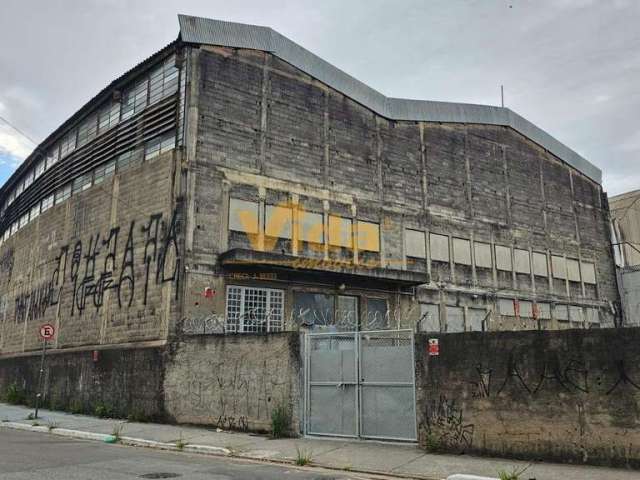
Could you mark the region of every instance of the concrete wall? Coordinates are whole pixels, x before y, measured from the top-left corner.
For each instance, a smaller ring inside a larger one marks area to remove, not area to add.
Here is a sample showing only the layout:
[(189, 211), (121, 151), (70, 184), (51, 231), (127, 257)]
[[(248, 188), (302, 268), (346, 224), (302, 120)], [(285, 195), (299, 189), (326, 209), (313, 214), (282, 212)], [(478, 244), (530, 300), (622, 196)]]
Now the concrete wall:
[(298, 333), (283, 333), (281, 334), (230, 336), (205, 336), (189, 337), (178, 343), (166, 367), (164, 382), (164, 392), (167, 415), (176, 422), (211, 425), (224, 429), (270, 431), (272, 411), (279, 407), (285, 407), (291, 414), (292, 432), (299, 432), (300, 379), (302, 363)]
[(441, 446), (445, 450), (527, 458), (637, 467), (640, 463), (640, 352), (637, 347), (640, 337), (640, 328), (591, 331), (470, 333), (439, 335), (440, 356), (427, 356), (427, 335), (416, 336), (416, 352), (418, 416), (421, 443)]
[[(231, 248), (269, 249), (295, 256), (361, 262), (366, 258), (385, 268), (414, 270), (429, 273), (432, 282), (417, 291), (416, 302), (440, 305), (439, 329), (450, 330), (447, 307), (477, 308), (488, 312), (487, 330), (588, 327), (614, 324), (608, 302), (618, 300), (613, 262), (608, 240), (607, 209), (600, 186), (513, 130), (498, 126), (389, 121), (266, 52), (204, 46), (190, 52), (190, 133), (187, 139), (191, 193), (188, 284), (215, 285), (220, 294), (230, 281), (222, 276), (217, 263), (218, 255)], [(355, 249), (317, 251), (304, 242), (278, 241), (266, 248), (254, 239), (228, 233), (228, 203), (230, 197), (253, 201), (262, 206), (270, 204), (301, 205), (305, 210), (380, 223), (381, 251), (368, 257)], [(552, 254), (595, 263), (597, 284), (502, 271), (449, 262), (430, 261), (428, 248), (425, 260), (406, 257), (406, 228), (444, 234), (452, 246), (455, 237), (543, 253), (550, 268)], [(551, 304), (558, 303), (598, 309), (595, 322), (527, 318), (499, 314), (498, 297)], [(463, 315), (463, 329), (473, 329), (471, 319)], [(185, 319), (200, 316), (185, 310)]]
[(610, 198), (609, 201), (616, 240), (620, 245), (616, 247), (621, 257), (620, 260), (623, 266), (633, 266), (640, 265), (640, 192), (638, 190), (619, 195)]
[[(75, 412), (95, 414), (97, 406), (107, 410), (111, 415), (141, 419), (164, 419), (163, 395), (161, 395), (164, 359), (164, 348), (155, 348), (107, 349), (98, 351), (97, 356), (91, 351), (69, 352), (50, 352), (47, 357), (44, 370), (41, 406), (61, 410), (70, 410)], [(3, 359), (0, 363), (0, 396), (4, 395), (12, 384), (25, 394), (27, 403), (33, 406), (38, 383), (40, 364), (40, 357), (35, 355)]]
[(622, 299), (622, 306), (624, 310), (625, 325), (640, 325), (640, 266), (628, 267), (619, 269), (620, 281)]
[(10, 238), (0, 249), (0, 356), (5, 357), (40, 349), (39, 326), (45, 323), (54, 324), (57, 332), (51, 348), (57, 349), (165, 341), (174, 323), (182, 244), (180, 234), (180, 207), (174, 199), (175, 152), (170, 152), (151, 161), (135, 165), (49, 209)]

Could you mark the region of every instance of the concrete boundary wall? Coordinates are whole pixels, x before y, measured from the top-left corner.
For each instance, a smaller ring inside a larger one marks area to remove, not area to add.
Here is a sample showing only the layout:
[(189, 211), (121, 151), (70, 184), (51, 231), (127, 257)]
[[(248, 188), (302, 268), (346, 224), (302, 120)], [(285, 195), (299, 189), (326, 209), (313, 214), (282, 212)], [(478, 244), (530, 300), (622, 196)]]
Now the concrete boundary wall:
[(228, 430), (253, 431), (270, 431), (272, 412), (279, 407), (285, 407), (291, 416), (291, 432), (299, 431), (300, 378), (302, 365), (299, 335), (296, 331), (277, 334), (213, 335), (193, 336), (177, 343), (176, 348), (167, 364), (164, 381), (164, 394), (167, 416), (178, 423), (205, 424)]
[[(420, 335), (416, 336), (417, 409), (421, 444), (452, 452), (467, 452), (480, 454), (617, 466), (640, 467), (640, 328), (604, 329), (597, 331), (571, 330), (564, 331), (473, 333), (437, 335)], [(428, 338), (439, 338), (440, 356), (429, 356), (427, 350)]]

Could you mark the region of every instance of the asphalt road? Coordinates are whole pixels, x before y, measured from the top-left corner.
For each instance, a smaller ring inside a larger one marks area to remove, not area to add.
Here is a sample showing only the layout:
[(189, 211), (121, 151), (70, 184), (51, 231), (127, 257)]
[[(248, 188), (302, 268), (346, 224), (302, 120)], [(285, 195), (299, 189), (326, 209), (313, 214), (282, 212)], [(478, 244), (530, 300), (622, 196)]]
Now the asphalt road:
[(281, 479), (302, 480), (361, 479), (366, 477), (356, 475), (346, 475), (340, 472), (321, 471), (266, 464), (227, 458), (158, 451), (149, 449), (104, 444), (97, 442), (68, 439), (45, 434), (5, 429), (0, 429), (0, 480), (42, 480), (126, 480), (152, 478), (174, 478), (178, 480), (250, 480), (257, 479), (272, 480)]

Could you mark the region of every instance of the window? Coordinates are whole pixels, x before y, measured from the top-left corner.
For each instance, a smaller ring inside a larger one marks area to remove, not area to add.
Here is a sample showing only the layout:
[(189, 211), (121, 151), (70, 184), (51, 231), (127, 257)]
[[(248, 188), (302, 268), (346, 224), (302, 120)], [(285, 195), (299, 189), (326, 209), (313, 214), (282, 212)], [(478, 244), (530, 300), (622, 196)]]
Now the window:
[(334, 246), (352, 248), (352, 222), (350, 218), (329, 215), (329, 244)]
[(569, 319), (569, 315), (568, 306), (566, 305), (555, 305), (554, 310), (554, 315), (555, 319), (562, 321), (568, 321)]
[(176, 92), (178, 88), (178, 70), (175, 66), (175, 57), (172, 56), (164, 62), (164, 64), (153, 70), (150, 75), (149, 90), (149, 103), (151, 104)]
[(43, 212), (47, 210), (53, 206), (54, 200), (54, 195), (52, 194), (42, 200), (41, 207), (41, 212)]
[(119, 155), (117, 161), (117, 172), (125, 169), (132, 165), (136, 159), (135, 156), (136, 150), (129, 150)]
[(478, 242), (474, 242), (475, 263), (477, 267), (491, 269), (493, 264), (492, 263), (491, 248), (490, 244)]
[(49, 152), (46, 159), (46, 164), (45, 169), (49, 169), (50, 168), (56, 163), (57, 163), (60, 157), (59, 146), (57, 143)]
[(573, 305), (569, 307), (569, 320), (572, 322), (582, 323), (584, 321), (583, 312), (583, 308), (579, 306), (573, 306)]
[(519, 311), (520, 317), (525, 318), (533, 318), (533, 303), (530, 301), (525, 301), (521, 300), (520, 302), (519, 300)]
[(366, 323), (363, 327), (363, 329), (370, 330), (378, 330), (387, 329), (389, 325), (389, 314), (387, 300), (383, 298), (367, 298), (367, 316)]
[(271, 205), (266, 205), (265, 210), (265, 235), (271, 237), (291, 239), (292, 231), (292, 211), (290, 208)]
[(533, 252), (532, 261), (533, 259), (533, 265), (534, 275), (539, 276), (546, 277), (548, 276), (548, 272), (547, 257), (545, 253)]
[(335, 323), (339, 330), (348, 331), (359, 330), (358, 297), (355, 296), (339, 295), (337, 297), (335, 317)]
[(485, 309), (477, 308), (467, 308), (467, 331), (482, 331), (487, 328), (482, 328), (487, 320), (488, 313)]
[(551, 319), (551, 309), (550, 304), (546, 303), (537, 303), (536, 306), (537, 318), (546, 320)]
[(380, 241), (379, 224), (365, 221), (357, 220), (357, 227), (358, 249), (363, 251), (380, 252)]
[(515, 312), (514, 301), (511, 299), (498, 299), (498, 307), (500, 315), (507, 316), (515, 316)]
[(599, 312), (598, 308), (586, 308), (585, 311), (585, 315), (587, 323), (591, 324), (594, 323), (599, 323)]
[(230, 200), (229, 213), (229, 230), (242, 232), (252, 234), (258, 234), (258, 212), (259, 206), (257, 202), (242, 200), (231, 198)]
[(80, 147), (86, 144), (95, 138), (97, 134), (97, 116), (95, 115), (91, 115), (81, 123), (78, 129), (77, 143), (78, 147)]
[(594, 263), (588, 262), (582, 262), (581, 268), (582, 276), (584, 283), (589, 284), (596, 284), (596, 278), (595, 267)]
[(465, 332), (464, 314), (464, 310), (462, 307), (446, 306), (446, 314), (447, 318), (446, 325), (447, 326), (446, 331), (449, 332)]
[(530, 253), (528, 250), (520, 249), (515, 248), (514, 251), (514, 265), (516, 273), (531, 274), (530, 257)]
[(505, 246), (495, 245), (496, 263), (496, 269), (504, 271), (512, 271), (511, 249)]
[(30, 221), (34, 220), (36, 218), (40, 215), (40, 203), (38, 203), (38, 204), (31, 208), (29, 216)]
[(76, 194), (86, 190), (91, 187), (92, 181), (92, 176), (91, 172), (76, 178), (73, 182), (72, 194)]
[(580, 282), (580, 270), (579, 261), (575, 259), (566, 259), (567, 271), (567, 275), (569, 280), (575, 282)]
[(55, 195), (55, 204), (57, 205), (71, 197), (71, 184), (68, 184), (58, 190)]
[(39, 178), (44, 172), (45, 170), (45, 160), (43, 159), (36, 164), (35, 171), (35, 179)]
[(76, 146), (76, 130), (68, 133), (63, 139), (60, 146), (60, 158), (64, 158), (67, 155), (75, 150)]
[(147, 96), (148, 80), (144, 79), (139, 81), (136, 85), (129, 88), (122, 94), (121, 111), (121, 120), (123, 121), (142, 111), (147, 106)]
[(24, 190), (25, 190), (33, 183), (34, 179), (34, 170), (29, 170), (24, 179)]
[(294, 292), (293, 299), (293, 316), (300, 326), (311, 328), (320, 328), (334, 326), (335, 300), (335, 296), (330, 294), (306, 292)]
[(436, 261), (449, 262), (449, 241), (448, 236), (431, 233), (429, 238), (430, 242), (430, 255), (432, 261)]
[(28, 224), (29, 220), (29, 213), (27, 213), (20, 217), (19, 222), (18, 228), (22, 228)]
[(559, 279), (567, 279), (566, 265), (565, 258), (560, 256), (552, 256), (552, 267), (553, 277)]
[(299, 213), (299, 233), (301, 241), (316, 243), (320, 244), (324, 243), (324, 214), (305, 211), (301, 210)]
[(454, 262), (458, 264), (467, 265), (471, 265), (471, 258), (470, 241), (468, 240), (457, 238), (453, 238), (453, 242)]
[(145, 160), (150, 160), (162, 154), (175, 148), (175, 136), (174, 132), (171, 132), (162, 136), (156, 137), (148, 141), (145, 145), (145, 152), (144, 156)]
[(108, 102), (98, 113), (98, 131), (100, 134), (106, 131), (117, 124), (119, 122), (120, 112), (120, 103), (116, 102)]
[(410, 229), (406, 229), (405, 234), (406, 256), (414, 258), (426, 258), (426, 243), (425, 232)]
[(116, 165), (115, 160), (100, 166), (95, 169), (94, 174), (94, 184), (99, 184), (103, 182), (107, 178), (114, 174)]
[(439, 305), (435, 304), (420, 304), (421, 312), (421, 318), (419, 327), (420, 331), (433, 332), (440, 332), (440, 322)]
[(235, 286), (227, 286), (227, 301), (225, 331), (239, 333), (270, 332), (282, 331), (284, 314), (284, 290)]

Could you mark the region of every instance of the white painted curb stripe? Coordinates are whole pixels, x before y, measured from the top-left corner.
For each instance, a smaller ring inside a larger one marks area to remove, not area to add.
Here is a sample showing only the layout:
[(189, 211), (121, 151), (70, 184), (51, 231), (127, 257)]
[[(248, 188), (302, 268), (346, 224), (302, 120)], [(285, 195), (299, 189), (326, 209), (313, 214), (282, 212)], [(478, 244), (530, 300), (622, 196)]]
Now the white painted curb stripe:
[[(151, 440), (122, 436), (119, 442), (125, 445), (144, 447), (166, 450), (183, 451), (194, 453), (221, 455), (230, 455), (232, 451), (226, 448), (206, 445), (187, 444), (180, 450), (175, 443), (165, 443)], [(16, 422), (1, 422), (0, 426), (13, 429), (46, 433), (62, 436), (83, 439), (103, 441), (108, 438), (112, 437), (112, 435), (60, 428), (57, 427), (50, 430), (48, 426), (37, 426)]]

